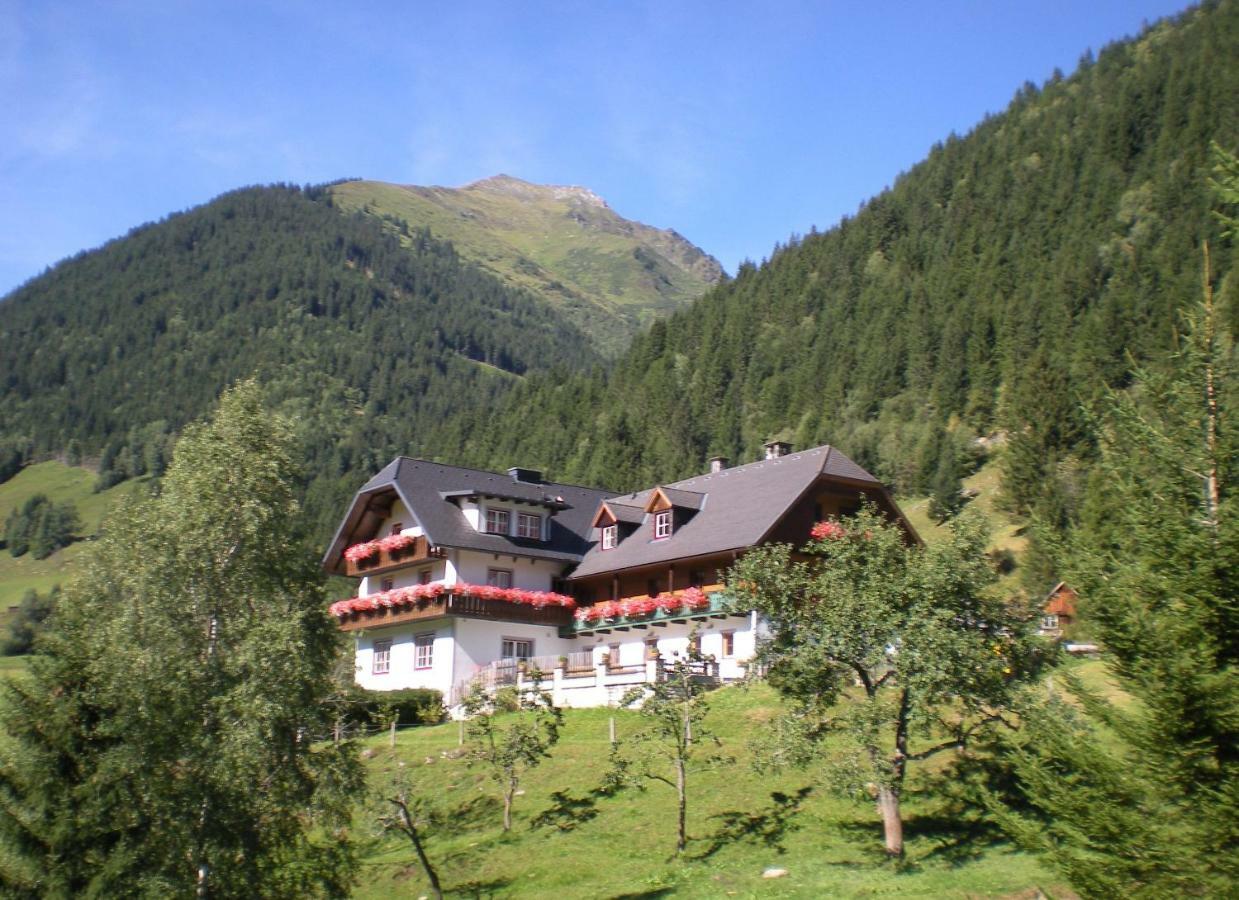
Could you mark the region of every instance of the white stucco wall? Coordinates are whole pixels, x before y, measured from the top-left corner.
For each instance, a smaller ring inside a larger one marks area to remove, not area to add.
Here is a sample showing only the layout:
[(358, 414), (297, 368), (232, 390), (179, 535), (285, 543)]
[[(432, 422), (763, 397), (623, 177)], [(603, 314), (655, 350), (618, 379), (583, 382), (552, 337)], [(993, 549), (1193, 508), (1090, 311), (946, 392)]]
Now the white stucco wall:
[(402, 500), (397, 499), (394, 503), (390, 514), (380, 525), (377, 531), (377, 537), (389, 536), (393, 524), (399, 522), (402, 526), (400, 533), (412, 536), (420, 536), (424, 531), (413, 512), (406, 507)]
[(558, 628), (553, 626), (498, 622), (487, 620), (457, 619), (455, 623), (456, 653), (452, 684), (458, 684), (469, 678), (481, 668), (501, 658), (502, 641), (505, 637), (533, 641), (533, 655), (540, 657), (557, 657), (580, 648), (577, 641), (558, 637)]
[[(444, 617), (357, 633), (355, 654), (356, 680), (364, 688), (375, 690), (393, 690), (417, 687), (431, 688), (443, 691), (446, 696), (452, 684), (452, 674), (456, 652), (453, 637), (454, 619)], [(431, 669), (416, 669), (414, 635), (430, 633), (435, 634)], [(385, 674), (373, 674), (373, 650), (375, 641), (392, 640), (389, 672)]]
[[(573, 650), (593, 649), (595, 662), (614, 645), (619, 644), (619, 661), (612, 660), (612, 665), (627, 666), (639, 665), (645, 657), (646, 640), (656, 640), (659, 654), (669, 661), (687, 655), (691, 624), (670, 624), (664, 628), (654, 628), (598, 635), (577, 639)], [(746, 673), (743, 664), (753, 657), (756, 649), (756, 636), (753, 616), (731, 617), (722, 620), (712, 619), (699, 623), (701, 654), (714, 657), (719, 663), (721, 677), (728, 680), (740, 679)], [(723, 656), (723, 633), (727, 631), (733, 632), (733, 652), (731, 656)]]
[(552, 579), (558, 576), (564, 569), (563, 562), (524, 558), (463, 550), (455, 550), (448, 553), (451, 564), (448, 584), (458, 581), (480, 585), (486, 585), (489, 569), (504, 569), (512, 572), (514, 587), (530, 590), (551, 590)]

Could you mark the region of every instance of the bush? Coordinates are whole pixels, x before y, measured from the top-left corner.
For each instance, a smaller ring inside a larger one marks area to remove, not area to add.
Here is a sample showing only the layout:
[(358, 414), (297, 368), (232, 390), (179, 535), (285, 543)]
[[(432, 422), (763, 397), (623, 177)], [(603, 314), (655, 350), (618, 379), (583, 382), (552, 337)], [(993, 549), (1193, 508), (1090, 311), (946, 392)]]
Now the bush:
[(348, 690), (348, 711), (345, 724), (352, 728), (379, 729), (388, 727), (394, 714), (399, 724), (439, 724), (446, 716), (442, 692), (432, 689), (418, 688), (389, 691), (379, 691), (367, 690), (355, 685)]
[(60, 593), (60, 587), (56, 584), (48, 595), (41, 595), (33, 589), (26, 592), (8, 626), (8, 632), (0, 643), (0, 653), (6, 656), (21, 655), (30, 652), (36, 638), (43, 629), (44, 623), (53, 610)]

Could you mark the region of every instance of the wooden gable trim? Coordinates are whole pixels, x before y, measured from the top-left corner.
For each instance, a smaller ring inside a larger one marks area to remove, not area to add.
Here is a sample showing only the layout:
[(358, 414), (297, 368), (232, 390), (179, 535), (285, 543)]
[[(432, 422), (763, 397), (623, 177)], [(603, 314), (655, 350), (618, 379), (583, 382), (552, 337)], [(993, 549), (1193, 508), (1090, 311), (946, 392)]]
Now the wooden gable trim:
[(660, 487), (654, 489), (644, 509), (645, 513), (653, 513), (672, 509), (674, 505)]
[(618, 519), (604, 501), (600, 506), (591, 523), (591, 527), (604, 527), (617, 524)]

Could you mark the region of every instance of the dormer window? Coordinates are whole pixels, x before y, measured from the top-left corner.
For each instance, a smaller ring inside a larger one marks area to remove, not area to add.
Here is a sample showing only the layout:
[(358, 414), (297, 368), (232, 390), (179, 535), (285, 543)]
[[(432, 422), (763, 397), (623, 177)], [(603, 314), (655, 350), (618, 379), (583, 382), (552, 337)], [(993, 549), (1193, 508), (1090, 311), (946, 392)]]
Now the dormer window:
[(507, 535), (509, 533), (510, 515), (508, 510), (492, 508), (487, 508), (485, 518), (485, 530), (487, 533)]
[(672, 510), (664, 510), (655, 513), (654, 522), (654, 536), (655, 540), (670, 537), (672, 533)]
[(395, 522), (391, 524), (390, 531), (391, 536), (398, 535), (402, 533), (404, 527), (402, 522)]
[(542, 516), (535, 514), (523, 513), (519, 513), (517, 517), (517, 537), (526, 538), (538, 540), (542, 540)]

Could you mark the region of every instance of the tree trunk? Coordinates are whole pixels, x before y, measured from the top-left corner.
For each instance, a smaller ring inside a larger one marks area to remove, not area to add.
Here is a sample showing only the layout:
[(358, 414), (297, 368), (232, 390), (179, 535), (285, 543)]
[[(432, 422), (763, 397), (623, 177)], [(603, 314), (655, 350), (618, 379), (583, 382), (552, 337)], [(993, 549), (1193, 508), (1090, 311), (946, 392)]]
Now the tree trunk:
[(511, 831), (511, 810), (513, 801), (514, 793), (516, 789), (516, 782), (513, 780), (508, 782), (504, 792), (503, 831)]
[(686, 775), (684, 759), (680, 758), (676, 761), (677, 779), (678, 809), (677, 854), (683, 853), (686, 848)]
[(904, 852), (903, 841), (903, 829), (900, 811), (900, 796), (898, 787), (886, 786), (880, 786), (877, 803), (879, 813), (883, 821), (886, 853), (890, 858), (901, 858)]

